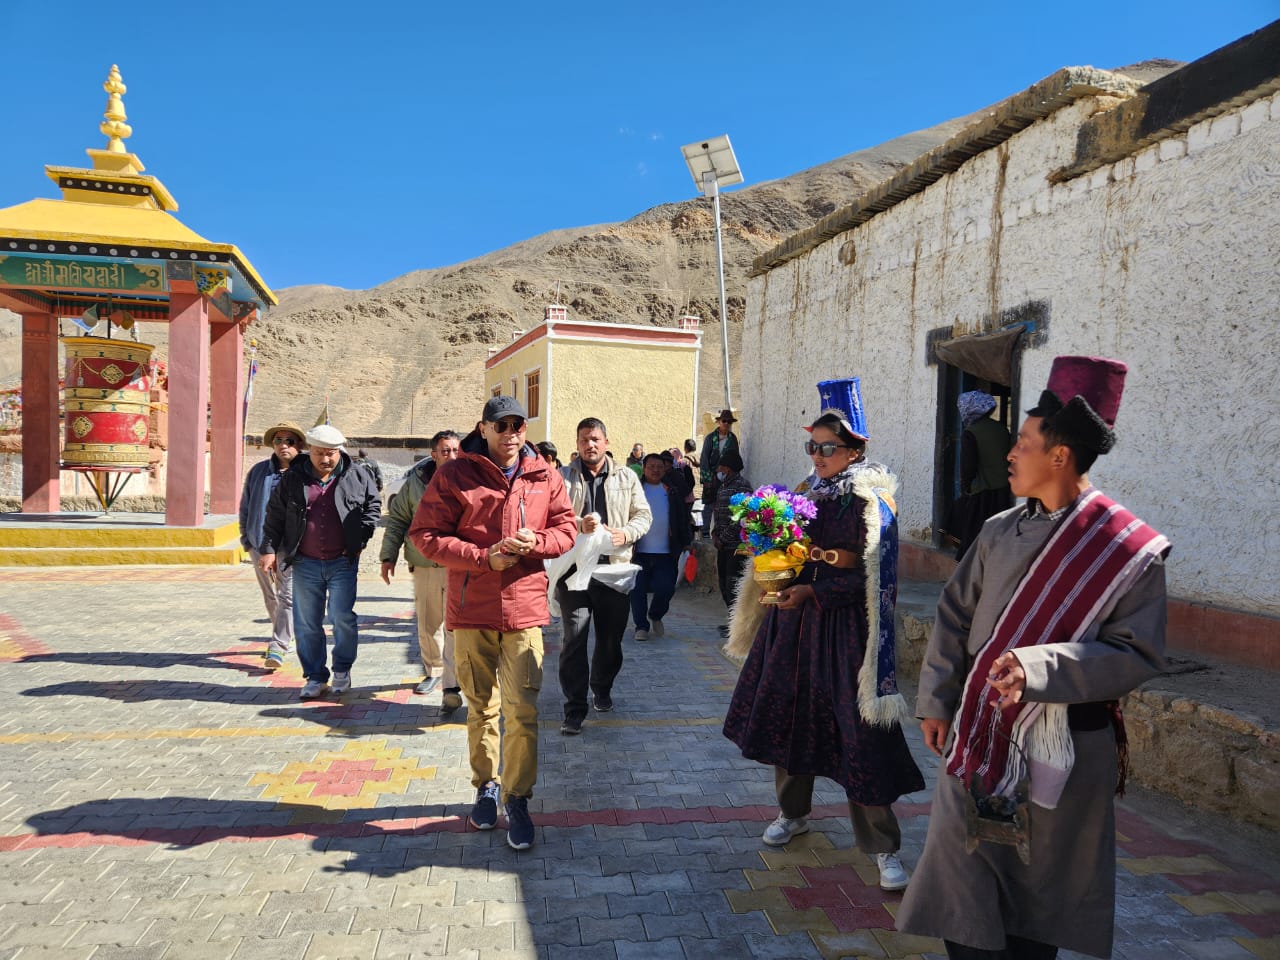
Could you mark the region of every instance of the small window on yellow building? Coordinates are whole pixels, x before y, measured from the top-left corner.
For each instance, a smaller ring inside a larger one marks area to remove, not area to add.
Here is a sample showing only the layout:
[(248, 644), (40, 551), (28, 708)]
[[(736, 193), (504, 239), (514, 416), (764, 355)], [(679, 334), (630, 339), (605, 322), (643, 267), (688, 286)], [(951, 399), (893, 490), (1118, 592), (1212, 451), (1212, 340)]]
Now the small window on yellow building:
[(540, 370), (536, 370), (525, 375), (526, 383), (526, 409), (530, 419), (537, 418), (539, 414), (540, 396)]
[(510, 380), (511, 391), (510, 396), (518, 398), (518, 381), (516, 377), (512, 377)]
[(495, 384), (491, 389), (491, 397), (498, 397), (502, 395), (501, 386), (500, 384)]

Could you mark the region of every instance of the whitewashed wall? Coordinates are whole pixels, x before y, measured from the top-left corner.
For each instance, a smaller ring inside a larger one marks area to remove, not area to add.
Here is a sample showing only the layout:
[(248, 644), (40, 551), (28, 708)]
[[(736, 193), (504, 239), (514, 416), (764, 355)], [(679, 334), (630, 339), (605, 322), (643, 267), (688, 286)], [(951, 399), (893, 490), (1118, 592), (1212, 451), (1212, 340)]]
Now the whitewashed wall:
[[(743, 340), (741, 435), (753, 455), (747, 471), (752, 482), (795, 481), (807, 471), (802, 429), (818, 412), (816, 382), (829, 377), (861, 375), (871, 437), (870, 454), (899, 472), (902, 535), (928, 543), (932, 512), (938, 368), (926, 365), (926, 333), (949, 324), (957, 335), (980, 331), (984, 320), (1032, 299), (1049, 302), (1048, 343), (1023, 352), (1022, 406), (1034, 403), (1056, 354), (1107, 355), (1131, 364), (1118, 426), (1119, 444), (1090, 474), (1095, 483), (1172, 538), (1171, 594), (1257, 612), (1280, 613), (1280, 156), (1280, 95), (1213, 119), (1073, 182), (1051, 186), (1045, 176), (1074, 160), (1077, 127), (1102, 105), (1096, 98), (1079, 101), (969, 161), (960, 169), (867, 223), (750, 282)], [(857, 255), (845, 266), (837, 254), (851, 240)]]

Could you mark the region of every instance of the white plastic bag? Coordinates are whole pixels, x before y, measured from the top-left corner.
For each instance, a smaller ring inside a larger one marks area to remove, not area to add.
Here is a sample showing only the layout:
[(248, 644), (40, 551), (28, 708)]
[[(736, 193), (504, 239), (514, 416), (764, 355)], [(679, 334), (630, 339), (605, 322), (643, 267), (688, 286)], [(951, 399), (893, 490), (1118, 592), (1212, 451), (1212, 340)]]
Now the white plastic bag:
[(635, 564), (627, 563), (617, 564), (610, 563), (606, 564), (598, 564), (591, 570), (591, 578), (623, 594), (629, 594), (634, 587), (636, 579), (641, 568)]
[(599, 557), (612, 555), (625, 548), (613, 545), (610, 532), (600, 526), (591, 534), (579, 533), (571, 550), (559, 557), (543, 561), (548, 578), (548, 603), (551, 616), (560, 617), (561, 613), (555, 598), (555, 587), (567, 570), (576, 565), (576, 570), (566, 581), (566, 588), (575, 591), (586, 591), (590, 580), (594, 579), (622, 593), (630, 593), (640, 569), (636, 564), (600, 564)]

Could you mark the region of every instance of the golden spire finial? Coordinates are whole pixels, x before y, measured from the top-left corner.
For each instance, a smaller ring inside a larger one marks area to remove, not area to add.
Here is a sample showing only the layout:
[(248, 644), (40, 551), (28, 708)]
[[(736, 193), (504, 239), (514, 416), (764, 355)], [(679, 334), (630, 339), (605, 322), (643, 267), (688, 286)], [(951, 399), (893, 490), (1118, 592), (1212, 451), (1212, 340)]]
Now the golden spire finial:
[(121, 95), (127, 92), (117, 65), (113, 64), (107, 79), (102, 88), (109, 94), (103, 121), (100, 125), (100, 131), (109, 138), (106, 150), (113, 153), (128, 153), (122, 139), (130, 137), (133, 129), (124, 121), (127, 119)]

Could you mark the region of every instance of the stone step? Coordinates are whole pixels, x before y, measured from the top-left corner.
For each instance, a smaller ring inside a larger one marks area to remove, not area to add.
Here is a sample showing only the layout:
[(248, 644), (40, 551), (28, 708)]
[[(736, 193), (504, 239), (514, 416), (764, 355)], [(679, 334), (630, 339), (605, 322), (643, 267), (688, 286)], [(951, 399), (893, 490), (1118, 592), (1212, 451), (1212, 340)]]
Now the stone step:
[(239, 536), (238, 520), (234, 518), (213, 518), (201, 527), (172, 527), (163, 525), (163, 515), (158, 515), (152, 523), (133, 523), (113, 516), (82, 520), (56, 520), (22, 521), (10, 513), (0, 525), (0, 549), (29, 548), (53, 548), (76, 549), (105, 547), (122, 549), (137, 548), (179, 548), (225, 547), (237, 544)]
[(239, 565), (245, 555), (237, 540), (228, 545), (216, 546), (140, 546), (114, 545), (108, 546), (0, 547), (0, 567), (78, 566), (149, 565)]

